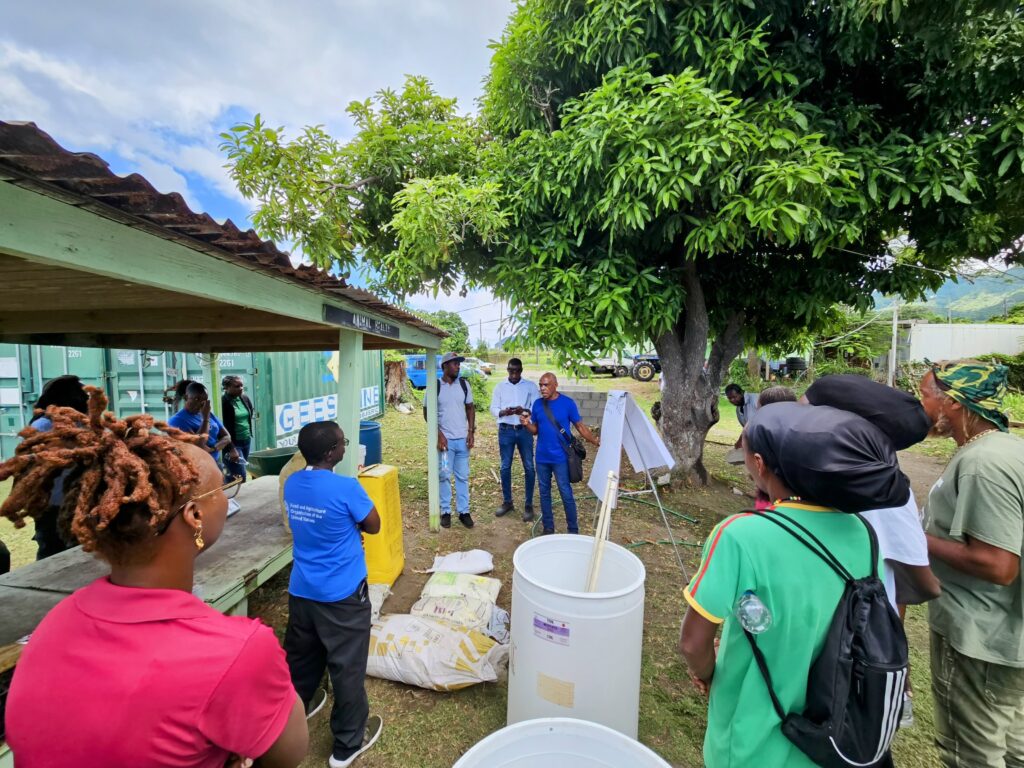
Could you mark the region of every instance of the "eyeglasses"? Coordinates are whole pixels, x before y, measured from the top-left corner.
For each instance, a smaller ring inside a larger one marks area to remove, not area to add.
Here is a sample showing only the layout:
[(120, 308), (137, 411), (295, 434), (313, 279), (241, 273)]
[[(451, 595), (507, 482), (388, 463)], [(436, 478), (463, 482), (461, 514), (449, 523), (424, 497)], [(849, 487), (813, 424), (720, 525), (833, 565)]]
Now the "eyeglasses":
[(157, 530), (155, 535), (159, 536), (166, 532), (174, 518), (182, 511), (187, 504), (215, 494), (222, 491), (227, 499), (233, 499), (237, 494), (244, 480), (242, 477), (236, 477), (235, 479), (219, 487), (195, 496), (191, 497), (171, 513), (166, 519), (161, 527)]
[(190, 498), (189, 501), (194, 501), (214, 494), (219, 491), (223, 492), (227, 499), (231, 499), (236, 496), (244, 479), (240, 477), (236, 478), (222, 486)]
[[(347, 447), (348, 447), (351, 441), (347, 438), (342, 438), (341, 443), (339, 443)], [(334, 450), (340, 444), (337, 442), (333, 444), (330, 450)]]

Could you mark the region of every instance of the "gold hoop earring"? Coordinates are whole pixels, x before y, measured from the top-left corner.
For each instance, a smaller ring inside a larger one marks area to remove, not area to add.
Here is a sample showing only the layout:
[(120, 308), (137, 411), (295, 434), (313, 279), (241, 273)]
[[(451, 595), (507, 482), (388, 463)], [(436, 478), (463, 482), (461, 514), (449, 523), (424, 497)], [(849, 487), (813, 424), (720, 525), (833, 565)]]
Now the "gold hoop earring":
[(194, 537), (194, 541), (195, 545), (198, 550), (202, 550), (205, 545), (202, 533), (202, 524), (203, 523), (199, 522)]

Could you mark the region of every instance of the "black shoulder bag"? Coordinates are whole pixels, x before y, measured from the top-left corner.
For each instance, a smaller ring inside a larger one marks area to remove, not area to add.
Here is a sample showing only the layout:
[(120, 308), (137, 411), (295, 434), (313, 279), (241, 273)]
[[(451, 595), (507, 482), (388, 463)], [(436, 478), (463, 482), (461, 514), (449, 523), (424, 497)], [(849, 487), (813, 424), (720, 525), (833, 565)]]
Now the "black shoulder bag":
[(569, 478), (571, 484), (580, 483), (583, 479), (583, 461), (586, 456), (586, 450), (579, 439), (567, 433), (556, 420), (553, 415), (548, 402), (544, 399), (542, 403), (546, 416), (559, 433), (559, 440), (567, 456), (569, 471)]

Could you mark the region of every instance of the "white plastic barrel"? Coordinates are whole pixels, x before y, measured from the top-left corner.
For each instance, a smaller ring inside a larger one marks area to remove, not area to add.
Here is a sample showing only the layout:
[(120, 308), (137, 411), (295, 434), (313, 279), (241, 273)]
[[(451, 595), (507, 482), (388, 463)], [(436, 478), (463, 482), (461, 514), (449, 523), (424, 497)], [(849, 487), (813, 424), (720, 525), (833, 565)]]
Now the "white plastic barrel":
[(514, 559), (507, 721), (509, 725), (539, 718), (574, 718), (602, 724), (633, 739), (637, 737), (643, 621), (645, 567), (635, 555), (617, 544), (606, 542), (596, 592), (583, 592), (594, 543), (593, 537), (574, 535), (549, 535), (533, 539), (516, 548)]
[(568, 768), (669, 768), (669, 764), (644, 745), (600, 724), (568, 718), (547, 718), (527, 721), (512, 725), (492, 734), (474, 746), (457, 761), (452, 768), (535, 768), (546, 765)]

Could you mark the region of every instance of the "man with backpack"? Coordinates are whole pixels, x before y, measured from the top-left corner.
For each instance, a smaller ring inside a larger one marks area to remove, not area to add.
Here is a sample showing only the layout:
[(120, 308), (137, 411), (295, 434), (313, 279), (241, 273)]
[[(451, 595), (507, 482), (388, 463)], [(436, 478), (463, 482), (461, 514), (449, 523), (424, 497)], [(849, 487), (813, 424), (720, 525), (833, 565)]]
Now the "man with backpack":
[(1024, 441), (1012, 434), (1001, 404), (1007, 388), (1007, 367), (972, 361), (935, 363), (921, 381), (922, 404), (934, 425), (933, 434), (954, 439), (958, 447), (942, 475), (930, 490), (926, 510), (927, 545), (934, 571), (942, 583), (942, 595), (930, 605), (932, 691), (934, 696), (936, 737), (943, 765), (952, 768), (980, 766), (1024, 766), (1024, 592), (1021, 577), (1021, 558), (1024, 541)]
[[(891, 767), (889, 747), (899, 721), (908, 652), (902, 626), (879, 577), (881, 566), (877, 539), (868, 522), (852, 512), (898, 504), (906, 498), (910, 485), (899, 469), (890, 440), (860, 416), (825, 406), (810, 408), (784, 401), (762, 409), (750, 419), (741, 438), (747, 470), (759, 489), (775, 501), (768, 510), (736, 514), (719, 524), (707, 538), (701, 565), (683, 594), (689, 604), (679, 644), (695, 686), (710, 696), (704, 758), (707, 767), (756, 765), (760, 768), (801, 768), (813, 766)], [(722, 626), (720, 647), (716, 652), (716, 634)]]
[(460, 521), (467, 529), (475, 526), (470, 511), (469, 481), (470, 469), (470, 450), (474, 447), (475, 433), (475, 408), (471, 389), (460, 375), (460, 363), (466, 359), (453, 352), (447, 352), (441, 358), (442, 377), (438, 382), (438, 441), (437, 446), (440, 456), (439, 490), (442, 528), (451, 528), (451, 478), (454, 473), (456, 510)]

